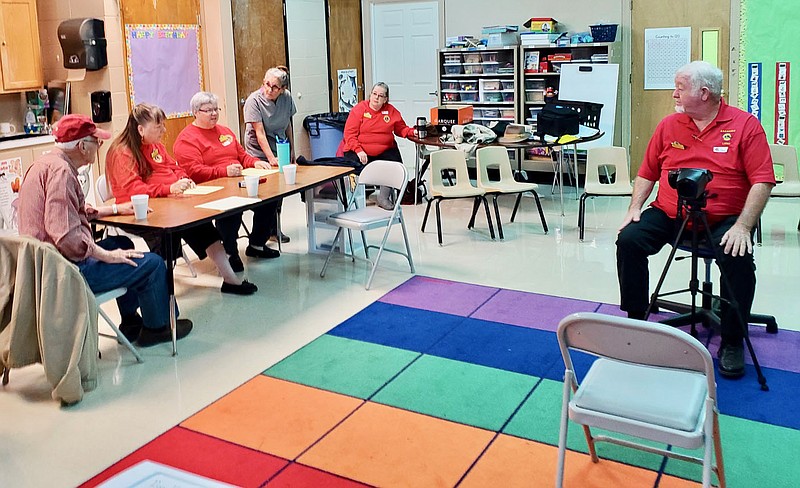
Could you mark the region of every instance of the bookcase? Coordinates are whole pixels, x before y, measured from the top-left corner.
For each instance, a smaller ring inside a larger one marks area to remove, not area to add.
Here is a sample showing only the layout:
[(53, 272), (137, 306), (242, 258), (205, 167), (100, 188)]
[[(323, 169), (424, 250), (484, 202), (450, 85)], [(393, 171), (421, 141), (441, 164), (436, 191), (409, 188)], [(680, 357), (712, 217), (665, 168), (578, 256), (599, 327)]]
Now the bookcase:
[(519, 90), (518, 47), (493, 47), (440, 49), (438, 53), (439, 65), (439, 104), (464, 104), (473, 106), (474, 114), (474, 121), (485, 125), (492, 121), (519, 122), (520, 106)]

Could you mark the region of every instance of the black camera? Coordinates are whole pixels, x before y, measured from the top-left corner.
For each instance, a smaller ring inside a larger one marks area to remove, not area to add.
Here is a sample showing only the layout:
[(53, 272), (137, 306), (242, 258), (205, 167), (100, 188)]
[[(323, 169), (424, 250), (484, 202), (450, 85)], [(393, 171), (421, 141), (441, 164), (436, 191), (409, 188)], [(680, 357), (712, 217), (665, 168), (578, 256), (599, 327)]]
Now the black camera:
[(708, 169), (686, 168), (670, 170), (668, 174), (668, 179), (669, 185), (677, 191), (679, 197), (686, 201), (697, 201), (703, 199), (707, 184), (712, 180), (713, 175)]

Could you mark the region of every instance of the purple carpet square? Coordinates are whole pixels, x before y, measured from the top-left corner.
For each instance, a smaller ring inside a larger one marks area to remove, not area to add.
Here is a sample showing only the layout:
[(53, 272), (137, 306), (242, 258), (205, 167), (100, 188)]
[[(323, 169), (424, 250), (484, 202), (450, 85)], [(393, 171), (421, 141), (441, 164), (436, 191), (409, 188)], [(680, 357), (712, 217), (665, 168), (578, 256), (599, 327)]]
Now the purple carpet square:
[(420, 276), (415, 276), (382, 297), (380, 302), (467, 317), (473, 313), (491, 297), (498, 292), (498, 288), (494, 288)]
[[(622, 317), (627, 317), (627, 312), (621, 310), (618, 305), (605, 304), (601, 304), (596, 313)], [(659, 313), (652, 313), (647, 321), (656, 322), (666, 319), (675, 314), (671, 312), (661, 312)]]
[(594, 302), (508, 290), (501, 290), (470, 316), (473, 318), (544, 330), (555, 331), (561, 319), (570, 314), (578, 312), (595, 312), (601, 304)]

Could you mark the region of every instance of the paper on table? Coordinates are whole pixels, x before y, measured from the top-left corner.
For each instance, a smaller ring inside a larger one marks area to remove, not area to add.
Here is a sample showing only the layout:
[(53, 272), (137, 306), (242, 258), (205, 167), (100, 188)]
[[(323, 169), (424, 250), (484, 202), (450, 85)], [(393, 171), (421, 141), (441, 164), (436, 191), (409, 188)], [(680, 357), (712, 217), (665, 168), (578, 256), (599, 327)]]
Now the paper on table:
[(271, 174), (277, 173), (280, 171), (277, 169), (270, 169), (250, 168), (246, 168), (241, 171), (242, 176), (257, 176), (262, 177)]
[(236, 196), (232, 196), (198, 205), (194, 208), (200, 208), (223, 211), (247, 205), (261, 201), (259, 198), (253, 198)]
[(188, 189), (183, 192), (184, 195), (202, 195), (209, 194), (215, 192), (224, 188), (223, 186), (196, 186), (193, 188)]

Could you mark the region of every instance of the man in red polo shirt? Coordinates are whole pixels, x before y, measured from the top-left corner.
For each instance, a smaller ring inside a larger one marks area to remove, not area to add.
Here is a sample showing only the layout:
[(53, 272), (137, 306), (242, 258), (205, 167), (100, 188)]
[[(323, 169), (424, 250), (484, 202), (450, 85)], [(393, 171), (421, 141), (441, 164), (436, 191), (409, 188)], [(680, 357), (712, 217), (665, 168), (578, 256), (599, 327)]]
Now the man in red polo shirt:
[[(663, 118), (650, 141), (641, 167), (635, 180), (631, 202), (620, 229), (617, 242), (617, 263), (621, 297), (621, 308), (632, 318), (643, 319), (648, 306), (648, 257), (659, 252), (664, 245), (674, 241), (677, 228), (678, 194), (668, 183), (668, 171), (683, 168), (708, 169), (714, 177), (706, 186), (709, 197), (705, 209), (713, 241), (722, 247), (722, 256), (717, 263), (731, 285), (732, 291), (722, 286), (722, 298), (734, 298), (742, 317), (748, 318), (755, 291), (756, 276), (752, 253), (752, 232), (775, 184), (773, 166), (765, 133), (759, 121), (752, 115), (726, 104), (721, 96), (723, 76), (721, 70), (705, 62), (695, 61), (680, 68), (675, 75), (675, 113)], [(744, 375), (743, 339), (744, 331), (734, 308), (723, 306), (719, 370), (724, 377), (737, 378)], [(658, 181), (659, 185), (656, 199), (645, 211), (641, 209)]]

